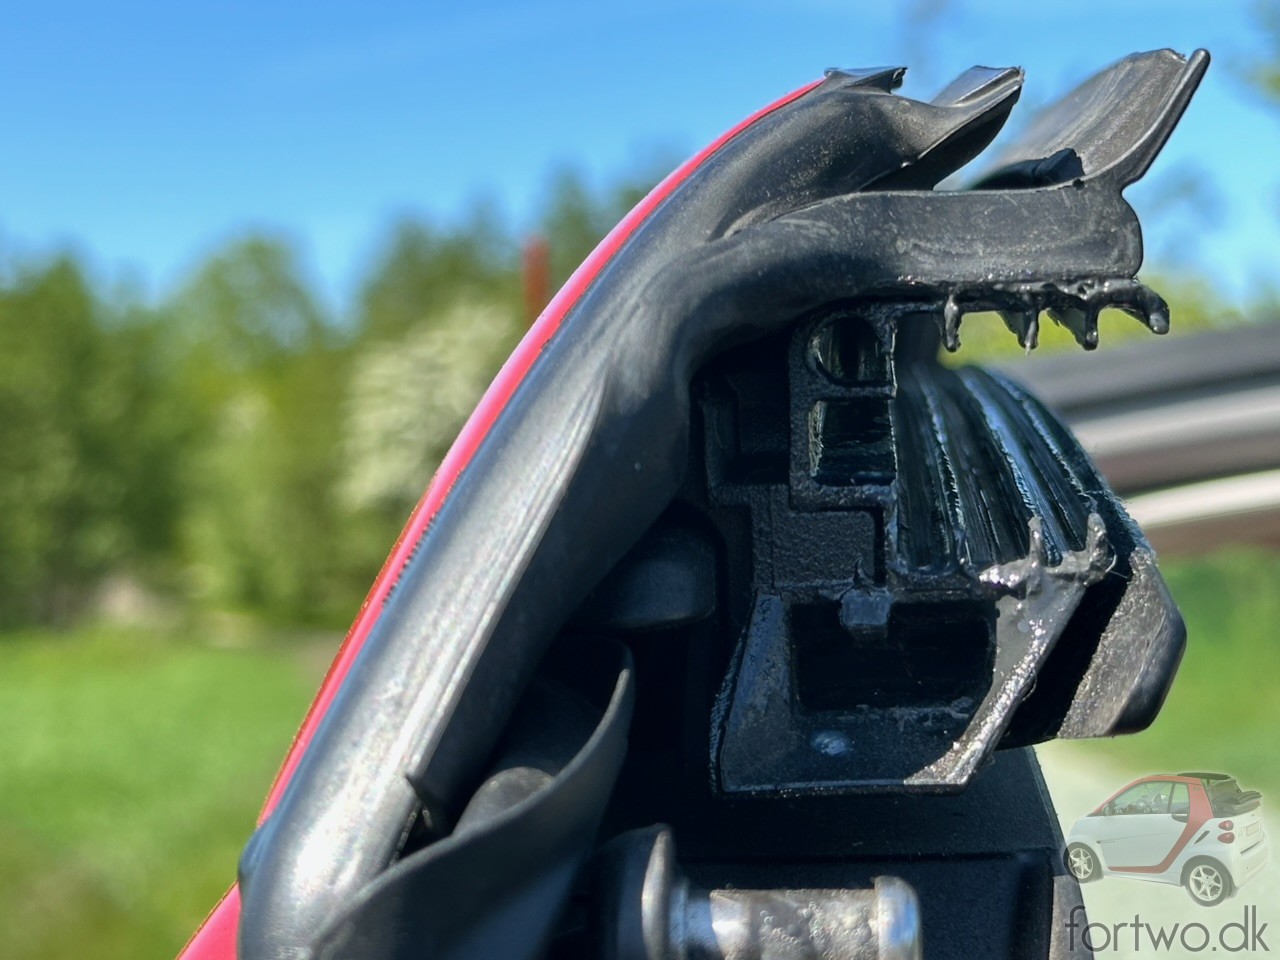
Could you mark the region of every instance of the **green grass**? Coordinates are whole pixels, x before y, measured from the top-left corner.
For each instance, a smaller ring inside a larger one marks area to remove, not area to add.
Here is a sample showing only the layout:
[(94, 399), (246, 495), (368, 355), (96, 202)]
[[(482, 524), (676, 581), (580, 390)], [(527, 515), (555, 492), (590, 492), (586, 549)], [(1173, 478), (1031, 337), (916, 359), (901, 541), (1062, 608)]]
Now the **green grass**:
[[(234, 876), (236, 860), (278, 764), (315, 688), (335, 641), (300, 643), (238, 635), (237, 646), (212, 646), (210, 637), (88, 629), (62, 634), (35, 632), (0, 637), (0, 930), (5, 931), (4, 955), (12, 960), (90, 955), (104, 959), (173, 956)], [(1280, 648), (1273, 636), (1280, 619), (1280, 553), (1230, 552), (1162, 565), (1189, 624), (1190, 646), (1166, 708), (1150, 730), (1136, 737), (1076, 745), (1081, 756), (1137, 775), (1149, 771), (1203, 767), (1234, 772), (1248, 786), (1280, 794), (1274, 739), (1280, 732), (1280, 698), (1272, 690), (1280, 671)]]
[(0, 637), (0, 898), (0, 929), (6, 930), (4, 954), (12, 958), (173, 956), (233, 878), (239, 851), (253, 827), (256, 813), (317, 681), (314, 656), (302, 656), (296, 645), (273, 643), (218, 649), (201, 637), (132, 634), (116, 630), (83, 630), (62, 634), (34, 632)]
[(1233, 773), (1243, 785), (1280, 798), (1280, 767), (1276, 740), (1280, 735), (1280, 644), (1276, 638), (1280, 620), (1280, 552), (1234, 549), (1199, 558), (1162, 561), (1161, 568), (1188, 624), (1188, 647), (1166, 705), (1150, 728), (1141, 734), (1102, 741), (1081, 741), (1073, 752), (1080, 757), (1138, 774), (1200, 769)]

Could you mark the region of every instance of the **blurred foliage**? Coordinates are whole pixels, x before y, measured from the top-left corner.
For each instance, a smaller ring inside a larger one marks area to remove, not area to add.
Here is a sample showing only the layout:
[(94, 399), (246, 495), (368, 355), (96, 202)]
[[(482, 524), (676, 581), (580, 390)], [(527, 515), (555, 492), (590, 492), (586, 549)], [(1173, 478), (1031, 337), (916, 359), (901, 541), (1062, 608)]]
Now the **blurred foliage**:
[(1247, 66), (1247, 79), (1258, 92), (1273, 104), (1280, 105), (1280, 2), (1276, 0), (1254, 0), (1258, 30), (1255, 38), (1263, 43), (1263, 53)]
[(334, 619), (350, 608), (342, 542), (347, 520), (335, 502), (333, 480), (340, 468), (340, 412), (351, 340), (325, 317), (301, 275), (292, 252), (281, 242), (251, 237), (214, 256), (168, 305), (181, 346), (175, 359), (196, 402), (199, 431), (182, 452), (189, 467), (181, 531), (188, 586), (195, 596), (218, 607), (249, 608), (301, 622)]
[[(484, 206), (449, 227), (409, 219), (393, 225), (346, 315), (327, 312), (288, 239), (249, 235), (213, 252), (179, 289), (154, 305), (105, 289), (74, 256), (5, 265), (0, 274), (0, 626), (68, 623), (92, 611), (102, 583), (122, 576), (180, 607), (248, 613), (282, 622), (340, 625), (350, 619), (395, 536), (466, 417), (524, 330), (519, 243)], [(652, 183), (646, 176), (595, 189), (570, 169), (555, 175), (537, 231), (551, 244), (553, 282), (560, 283)]]
[(518, 317), (521, 310), (516, 241), (502, 231), (494, 216), (482, 206), (451, 231), (407, 219), (394, 226), (362, 289), (356, 319), (362, 336), (383, 340), (400, 337), (439, 318), (442, 306), (461, 296), (497, 303)]
[(164, 323), (159, 315), (133, 303), (108, 304), (94, 291), (83, 269), (69, 258), (63, 256), (44, 266), (20, 268), (0, 289), (0, 572), (0, 624), (33, 619), (61, 624), (75, 616), (89, 586), (123, 563), (142, 567), (162, 561), (176, 551), (176, 522), (182, 510), (181, 461), (173, 455), (191, 439), (188, 403), (178, 376), (163, 360)]
[(394, 509), (411, 502), (423, 492), (422, 478), (432, 473), (504, 359), (512, 352), (521, 332), (512, 311), (482, 300), (459, 299), (397, 337), (372, 344), (353, 363), (344, 423), (345, 433), (341, 491), (352, 510)]

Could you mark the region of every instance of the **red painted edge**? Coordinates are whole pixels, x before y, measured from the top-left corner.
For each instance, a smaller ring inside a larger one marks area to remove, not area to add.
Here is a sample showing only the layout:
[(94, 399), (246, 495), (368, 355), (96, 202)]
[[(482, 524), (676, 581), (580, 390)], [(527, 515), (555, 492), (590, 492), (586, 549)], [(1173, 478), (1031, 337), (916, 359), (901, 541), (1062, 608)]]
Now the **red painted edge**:
[(239, 887), (233, 884), (206, 918), (179, 955), (179, 960), (235, 960), (240, 906)]
[[(581, 264), (528, 331), (487, 390), (443, 460), (383, 566), (326, 675), (273, 784), (257, 822), (262, 823), (274, 809), (401, 574), (451, 490), (483, 442), (491, 428), (569, 312), (607, 264), (623, 248), (634, 232), (701, 164), (733, 138), (765, 116), (803, 96), (824, 81), (818, 79), (782, 97), (743, 120), (673, 171), (627, 214)], [(237, 887), (232, 886), (179, 955), (179, 960), (234, 960), (240, 901)]]

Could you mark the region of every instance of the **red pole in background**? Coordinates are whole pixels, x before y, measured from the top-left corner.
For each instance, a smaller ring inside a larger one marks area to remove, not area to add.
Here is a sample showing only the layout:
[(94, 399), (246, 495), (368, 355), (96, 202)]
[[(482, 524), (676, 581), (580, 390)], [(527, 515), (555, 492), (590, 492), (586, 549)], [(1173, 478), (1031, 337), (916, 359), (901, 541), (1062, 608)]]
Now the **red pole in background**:
[(522, 251), (522, 270), (523, 290), (527, 325), (532, 325), (550, 301), (551, 296), (550, 283), (550, 246), (543, 236), (534, 235), (527, 239)]

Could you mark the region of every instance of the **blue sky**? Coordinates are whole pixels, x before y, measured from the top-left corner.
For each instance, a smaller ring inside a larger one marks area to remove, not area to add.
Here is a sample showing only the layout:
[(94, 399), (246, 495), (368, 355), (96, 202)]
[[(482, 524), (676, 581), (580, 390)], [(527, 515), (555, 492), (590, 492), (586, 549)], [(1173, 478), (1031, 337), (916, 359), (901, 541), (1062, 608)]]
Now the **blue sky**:
[[(249, 229), (270, 229), (295, 238), (313, 275), (336, 304), (348, 300), (392, 218), (407, 213), (447, 222), (484, 197), (517, 229), (534, 217), (551, 168), (575, 163), (597, 181), (643, 167), (652, 157), (686, 155), (762, 104), (820, 74), (822, 67), (907, 63), (911, 68), (904, 94), (926, 97), (971, 63), (1024, 66), (1029, 74), (1024, 103), (1045, 102), (1094, 69), (1134, 49), (1207, 47), (1216, 56), (1205, 85), (1157, 166), (1128, 196), (1149, 222), (1148, 250), (1211, 270), (1235, 296), (1275, 276), (1280, 238), (1280, 117), (1252, 98), (1239, 78), (1241, 64), (1257, 49), (1251, 3), (1142, 0), (1037, 4), (1007, 0), (950, 2), (927, 36), (912, 35), (890, 4), (825, 0), (718, 0), (514, 3), (492, 0), (447, 4), (311, 2), (90, 3), (49, 1), (8, 12), (0, 36), (0, 69), (5, 141), (0, 157), (0, 246), (34, 254), (72, 245), (90, 255), (103, 277), (135, 276), (156, 296), (173, 287), (209, 249)], [(1205, 173), (1212, 227), (1200, 237), (1187, 209), (1161, 202), (1173, 184)]]

